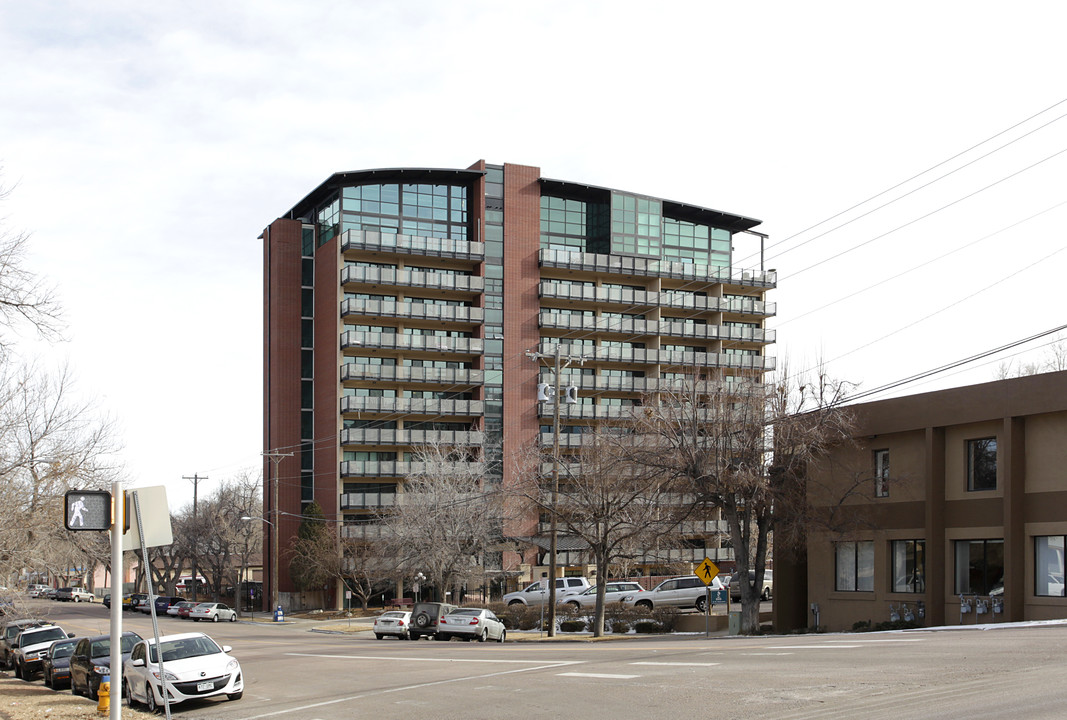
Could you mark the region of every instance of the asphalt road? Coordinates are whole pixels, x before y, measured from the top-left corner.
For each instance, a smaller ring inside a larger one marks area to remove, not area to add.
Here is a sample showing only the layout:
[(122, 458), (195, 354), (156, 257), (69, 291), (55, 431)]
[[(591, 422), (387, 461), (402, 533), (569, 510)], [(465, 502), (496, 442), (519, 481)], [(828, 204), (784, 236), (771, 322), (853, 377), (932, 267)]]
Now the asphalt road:
[[(237, 702), (210, 701), (174, 706), (175, 718), (307, 720), (317, 718), (480, 718), (528, 720), (533, 717), (634, 718), (670, 719), (695, 717), (809, 719), (993, 718), (1010, 717), (1035, 720), (1067, 717), (1067, 685), (1061, 680), (1067, 653), (1067, 625), (896, 633), (715, 638), (698, 636), (641, 637), (599, 642), (512, 642), (501, 644), (376, 641), (372, 634), (336, 635), (310, 631), (324, 624), (198, 623), (161, 618), (160, 632), (206, 631), (241, 660), (246, 680), (245, 698)], [(52, 619), (78, 635), (107, 631), (107, 613), (101, 606), (48, 603)], [(149, 636), (152, 624), (148, 616), (124, 614), (126, 628)]]

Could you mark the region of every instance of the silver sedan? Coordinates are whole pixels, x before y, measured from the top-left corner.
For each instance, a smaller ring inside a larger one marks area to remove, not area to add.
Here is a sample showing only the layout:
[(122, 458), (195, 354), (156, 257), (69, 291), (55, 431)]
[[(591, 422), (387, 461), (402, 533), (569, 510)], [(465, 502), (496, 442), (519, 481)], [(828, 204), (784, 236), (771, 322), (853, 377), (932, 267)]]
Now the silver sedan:
[(215, 622), (222, 620), (233, 622), (237, 621), (237, 615), (236, 611), (221, 603), (207, 602), (205, 603), (200, 603), (190, 610), (189, 617), (195, 621), (208, 620)]
[[(634, 596), (639, 597), (645, 590), (639, 583), (630, 581), (606, 582), (605, 593), (605, 606), (614, 602), (621, 602), (625, 597)], [(597, 587), (594, 586), (579, 594), (564, 597), (561, 602), (572, 606), (576, 609), (586, 609), (595, 608), (596, 603)]]
[(457, 608), (441, 618), (438, 624), (437, 639), (447, 640), (456, 637), (483, 642), (491, 638), (502, 643), (506, 636), (506, 629), (492, 611), (481, 608)]

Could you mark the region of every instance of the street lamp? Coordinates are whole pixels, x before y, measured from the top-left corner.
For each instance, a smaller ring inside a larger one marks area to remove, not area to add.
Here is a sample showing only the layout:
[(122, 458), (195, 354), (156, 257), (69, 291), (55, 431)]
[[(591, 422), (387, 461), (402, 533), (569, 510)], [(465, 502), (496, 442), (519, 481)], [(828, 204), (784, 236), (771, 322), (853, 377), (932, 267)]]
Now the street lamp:
[(271, 527), (271, 543), (272, 547), (271, 558), (271, 571), (270, 575), (271, 599), (269, 610), (272, 614), (276, 610), (278, 597), (277, 577), (278, 569), (276, 549), (277, 545), (277, 528), (275, 523), (263, 517), (257, 516), (242, 516), (241, 520), (245, 521), (256, 520), (260, 520), (267, 524)]

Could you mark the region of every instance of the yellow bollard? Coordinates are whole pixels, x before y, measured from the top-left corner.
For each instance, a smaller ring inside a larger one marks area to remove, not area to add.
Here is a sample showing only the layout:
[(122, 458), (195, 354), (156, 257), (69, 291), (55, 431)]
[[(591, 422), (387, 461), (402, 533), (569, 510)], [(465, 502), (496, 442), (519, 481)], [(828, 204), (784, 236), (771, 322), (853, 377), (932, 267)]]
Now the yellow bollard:
[(110, 683), (109, 676), (105, 676), (104, 680), (101, 683), (98, 693), (98, 702), (97, 713), (100, 715), (109, 715), (110, 699)]

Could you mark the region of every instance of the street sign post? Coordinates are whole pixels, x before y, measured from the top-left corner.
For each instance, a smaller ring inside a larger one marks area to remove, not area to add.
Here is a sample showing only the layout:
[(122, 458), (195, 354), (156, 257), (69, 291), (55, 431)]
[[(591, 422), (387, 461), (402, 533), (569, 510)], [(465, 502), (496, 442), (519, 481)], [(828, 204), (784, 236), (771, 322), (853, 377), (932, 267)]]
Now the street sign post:
[(710, 585), (718, 574), (719, 570), (716, 564), (706, 557), (697, 568), (696, 573), (697, 577), (705, 584), (706, 588), (705, 619), (705, 629), (706, 637), (710, 637), (710, 617), (713, 605), (712, 601)]

